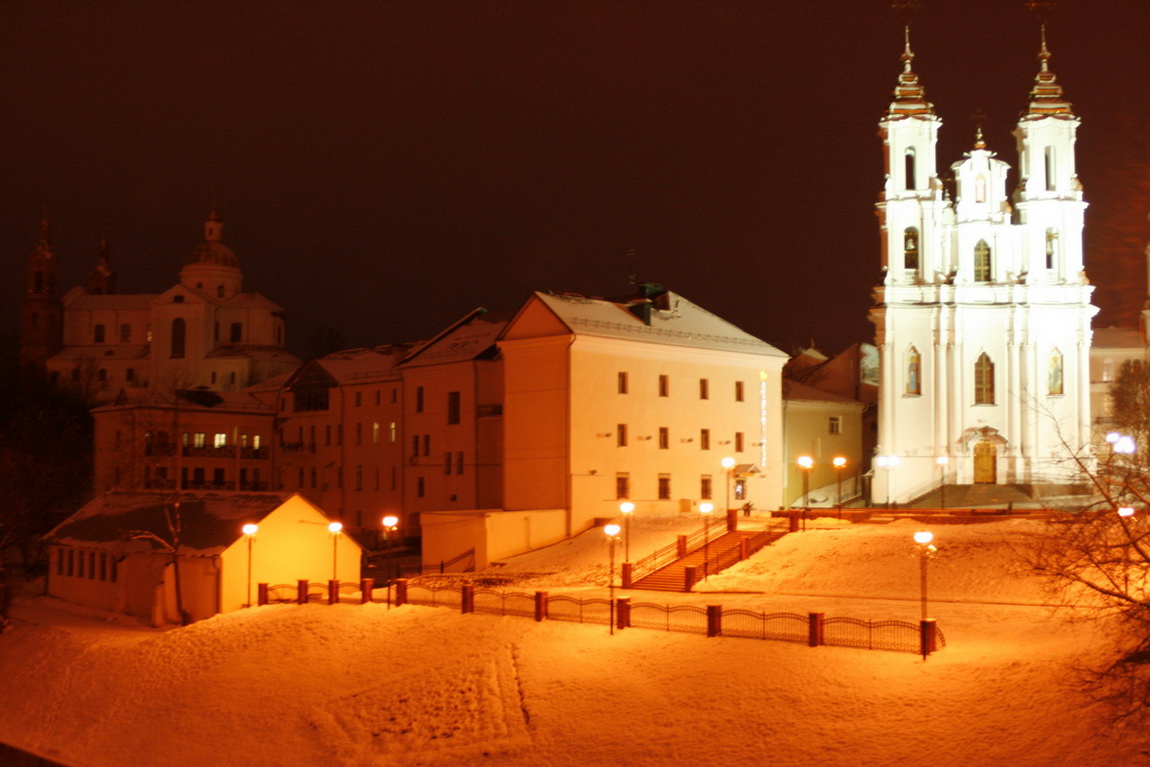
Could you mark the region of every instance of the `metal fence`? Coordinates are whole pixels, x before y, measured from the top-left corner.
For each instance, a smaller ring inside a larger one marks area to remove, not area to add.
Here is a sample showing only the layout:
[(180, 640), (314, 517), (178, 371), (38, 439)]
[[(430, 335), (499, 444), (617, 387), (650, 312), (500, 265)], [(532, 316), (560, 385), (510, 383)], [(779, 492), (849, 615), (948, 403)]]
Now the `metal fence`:
[(637, 602), (630, 605), (629, 625), (633, 627), (706, 634), (707, 630), (707, 611), (705, 607), (689, 605), (662, 605), (646, 602)]

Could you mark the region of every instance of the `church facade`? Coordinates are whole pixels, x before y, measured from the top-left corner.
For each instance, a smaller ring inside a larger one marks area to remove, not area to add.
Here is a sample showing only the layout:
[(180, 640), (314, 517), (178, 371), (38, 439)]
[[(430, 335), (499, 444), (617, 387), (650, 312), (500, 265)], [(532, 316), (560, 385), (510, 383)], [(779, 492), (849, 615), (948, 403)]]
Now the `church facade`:
[(875, 304), (870, 311), (880, 355), (879, 422), (872, 497), (875, 502), (908, 502), (941, 484), (1072, 482), (1079, 473), (1074, 457), (1086, 454), (1090, 440), (1089, 352), (1091, 343), (1092, 289), (1083, 270), (1083, 218), (1086, 205), (1074, 162), (1078, 119), (1051, 70), (1044, 32), (1039, 58), (1040, 69), (1014, 132), (1020, 166), (1013, 192), (1008, 192), (1008, 164), (997, 158), (978, 129), (971, 149), (952, 166), (953, 192), (938, 174), (936, 144), (941, 123), (915, 71), (908, 35), (893, 101), (879, 123), (886, 164), (885, 184), (876, 207), (880, 224), (884, 280), (873, 292)]

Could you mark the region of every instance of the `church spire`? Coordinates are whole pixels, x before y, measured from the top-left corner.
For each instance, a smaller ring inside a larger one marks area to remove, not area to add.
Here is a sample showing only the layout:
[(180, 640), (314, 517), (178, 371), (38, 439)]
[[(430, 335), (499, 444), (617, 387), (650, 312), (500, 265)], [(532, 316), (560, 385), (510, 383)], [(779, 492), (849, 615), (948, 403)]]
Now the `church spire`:
[(206, 242), (221, 242), (222, 222), (218, 213), (214, 199), (212, 206), (204, 226), (204, 238)]
[(1073, 115), (1071, 105), (1063, 96), (1063, 91), (1054, 73), (1050, 71), (1049, 62), (1051, 54), (1047, 46), (1045, 23), (1041, 27), (1041, 44), (1038, 56), (1040, 68), (1030, 93), (1030, 102), (1025, 116), (1033, 118), (1051, 115)]
[(902, 117), (914, 115), (933, 114), (933, 105), (925, 100), (925, 91), (912, 67), (915, 55), (911, 48), (909, 25), (904, 28), (904, 50), (900, 57), (903, 64), (903, 70), (899, 77), (898, 82), (893, 92), (894, 99), (887, 112), (888, 117)]

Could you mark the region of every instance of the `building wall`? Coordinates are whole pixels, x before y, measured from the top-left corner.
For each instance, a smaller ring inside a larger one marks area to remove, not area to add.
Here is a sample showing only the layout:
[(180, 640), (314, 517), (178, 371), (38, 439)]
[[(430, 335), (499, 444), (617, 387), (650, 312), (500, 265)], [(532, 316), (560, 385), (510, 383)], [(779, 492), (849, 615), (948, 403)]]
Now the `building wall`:
[[(829, 504), (837, 503), (838, 482), (841, 474), (844, 496), (848, 498), (854, 494), (858, 478), (865, 469), (863, 451), (863, 404), (853, 402), (832, 402), (808, 400), (785, 400), (784, 405), (785, 410), (786, 456), (786, 484), (782, 504), (789, 506), (802, 504), (804, 470), (800, 469), (797, 462), (800, 456), (810, 456), (814, 462), (807, 480), (810, 491), (832, 486), (832, 494), (827, 496)], [(844, 457), (847, 462), (842, 470), (836, 470), (833, 463), (836, 457)], [(839, 418), (839, 433), (831, 433), (831, 418)]]

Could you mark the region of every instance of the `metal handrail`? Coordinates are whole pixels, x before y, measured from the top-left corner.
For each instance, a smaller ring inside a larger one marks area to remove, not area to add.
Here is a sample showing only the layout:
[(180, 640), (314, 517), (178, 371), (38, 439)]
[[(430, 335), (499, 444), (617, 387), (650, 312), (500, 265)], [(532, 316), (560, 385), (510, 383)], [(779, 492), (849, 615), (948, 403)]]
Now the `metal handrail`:
[[(680, 558), (678, 551), (678, 541), (663, 547), (632, 564), (632, 580), (636, 581), (641, 578), (660, 569), (664, 566)], [(686, 544), (686, 553), (689, 554), (703, 546), (709, 527), (705, 525), (697, 530), (687, 535)]]

